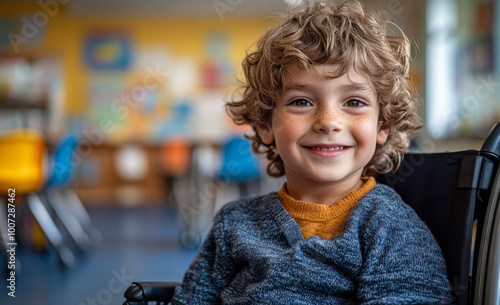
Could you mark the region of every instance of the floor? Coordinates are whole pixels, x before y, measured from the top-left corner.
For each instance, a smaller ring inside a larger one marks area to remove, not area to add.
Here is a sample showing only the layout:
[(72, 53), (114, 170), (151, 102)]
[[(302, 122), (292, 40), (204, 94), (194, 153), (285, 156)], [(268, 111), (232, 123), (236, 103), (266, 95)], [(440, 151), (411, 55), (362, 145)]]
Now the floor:
[[(71, 268), (63, 269), (58, 266), (56, 255), (52, 251), (38, 252), (20, 247), (16, 254), (16, 262), (20, 263), (21, 270), (17, 270), (15, 282), (16, 287), (15, 298), (8, 296), (8, 290), (4, 284), (0, 291), (0, 304), (25, 305), (72, 305), (123, 304), (123, 293), (128, 285), (133, 281), (180, 281), (198, 249), (186, 250), (179, 241), (179, 223), (176, 210), (170, 207), (158, 205), (144, 207), (94, 207), (87, 209), (95, 225), (100, 231), (103, 238), (100, 246), (78, 257), (76, 263)], [(2, 271), (3, 284), (8, 276)]]

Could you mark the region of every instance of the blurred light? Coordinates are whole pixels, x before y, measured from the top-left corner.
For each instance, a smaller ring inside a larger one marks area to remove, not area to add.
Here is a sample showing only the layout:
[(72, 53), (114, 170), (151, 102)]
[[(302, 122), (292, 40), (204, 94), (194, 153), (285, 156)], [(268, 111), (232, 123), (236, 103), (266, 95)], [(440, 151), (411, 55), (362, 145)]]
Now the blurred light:
[(284, 0), (285, 3), (290, 6), (293, 7), (297, 6), (303, 3), (303, 1), (301, 0)]
[(457, 97), (454, 82), (456, 75), (456, 54), (458, 45), (455, 31), (457, 24), (457, 13), (456, 2), (453, 0), (428, 0), (427, 11), (427, 37), (426, 88), (427, 92), (426, 101), (426, 124), (429, 135), (433, 138), (444, 138), (451, 132), (450, 128), (456, 128), (456, 126), (451, 126), (452, 121), (456, 121), (457, 106)]
[(134, 182), (139, 181), (145, 178), (147, 174), (148, 170), (148, 159), (145, 151), (142, 147), (134, 145), (125, 145), (118, 149), (114, 158), (116, 171), (120, 178), (126, 181), (130, 182)]

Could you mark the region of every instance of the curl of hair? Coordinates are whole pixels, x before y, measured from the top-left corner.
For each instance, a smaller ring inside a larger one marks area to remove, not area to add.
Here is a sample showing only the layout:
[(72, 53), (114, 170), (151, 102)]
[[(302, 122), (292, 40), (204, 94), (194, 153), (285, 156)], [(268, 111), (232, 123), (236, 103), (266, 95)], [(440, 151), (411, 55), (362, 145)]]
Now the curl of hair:
[(242, 64), (246, 82), (239, 88), (240, 96), (227, 103), (226, 110), (236, 124), (248, 124), (253, 127), (255, 134), (247, 136), (252, 142), (254, 152), (265, 154), (270, 162), (267, 169), (268, 174), (275, 177), (284, 175), (284, 165), (274, 144), (264, 144), (257, 133), (256, 126), (271, 126), (272, 113), (282, 93), (283, 85), (283, 76), (289, 66), (295, 64), (306, 70), (313, 64), (336, 64), (338, 68), (333, 77), (344, 75), (351, 67), (369, 79), (374, 86), (380, 108), (379, 123), (390, 129), (386, 143), (377, 146), (374, 156), (364, 169), (364, 175), (394, 171), (399, 167), (403, 153), (407, 151), (411, 133), (421, 127), (421, 121), (416, 112), (417, 93), (416, 89), (408, 78), (410, 58), (410, 41), (398, 27), (394, 25), (401, 33), (397, 36), (388, 34), (389, 22), (382, 22), (373, 14), (365, 13), (361, 4), (353, 0), (336, 5), (320, 1), (298, 8), (289, 13), (280, 24), (267, 30), (256, 44), (256, 50), (247, 54)]

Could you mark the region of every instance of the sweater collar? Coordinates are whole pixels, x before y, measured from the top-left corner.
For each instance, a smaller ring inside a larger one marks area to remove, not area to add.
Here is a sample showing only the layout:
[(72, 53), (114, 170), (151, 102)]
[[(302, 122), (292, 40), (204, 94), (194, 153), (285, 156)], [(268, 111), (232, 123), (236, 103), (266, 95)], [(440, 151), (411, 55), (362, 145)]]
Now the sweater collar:
[(343, 198), (339, 200), (330, 206), (297, 200), (291, 197), (286, 190), (286, 183), (283, 184), (278, 194), (279, 200), (287, 212), (295, 219), (301, 219), (313, 221), (321, 221), (330, 220), (351, 211), (352, 209), (364, 195), (376, 186), (376, 180), (372, 177), (361, 177), (364, 183), (361, 188), (352, 191)]
[(282, 232), (290, 246), (292, 246), (303, 240), (302, 232), (299, 226), (286, 210), (284, 208), (280, 202), (277, 193), (273, 193), (275, 194), (268, 207), (268, 212), (274, 219), (276, 223)]
[[(299, 242), (304, 240), (301, 229), (295, 220), (290, 215), (283, 206), (278, 197), (278, 193), (274, 193), (274, 195), (267, 207), (267, 212), (275, 219), (276, 223), (282, 232), (290, 246), (293, 246)], [(373, 188), (370, 188), (369, 192)], [(374, 183), (376, 183), (374, 179)]]

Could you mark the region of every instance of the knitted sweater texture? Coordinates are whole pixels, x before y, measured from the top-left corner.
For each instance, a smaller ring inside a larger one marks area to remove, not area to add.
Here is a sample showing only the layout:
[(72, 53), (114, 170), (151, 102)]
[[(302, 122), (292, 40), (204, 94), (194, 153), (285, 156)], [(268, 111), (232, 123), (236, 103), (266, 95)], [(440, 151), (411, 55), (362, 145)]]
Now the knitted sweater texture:
[(328, 240), (313, 236), (305, 240), (297, 224), (279, 202), (277, 193), (241, 200), (226, 204), (216, 215), (213, 226), (196, 257), (185, 275), (183, 282), (177, 287), (171, 304), (387, 304), (449, 304), (451, 300), (451, 290), (447, 279), (445, 263), (439, 247), (432, 234), (411, 208), (402, 202), (401, 198), (389, 187), (379, 184), (362, 198), (348, 218), (343, 232)]

